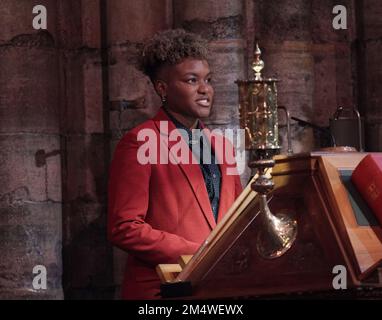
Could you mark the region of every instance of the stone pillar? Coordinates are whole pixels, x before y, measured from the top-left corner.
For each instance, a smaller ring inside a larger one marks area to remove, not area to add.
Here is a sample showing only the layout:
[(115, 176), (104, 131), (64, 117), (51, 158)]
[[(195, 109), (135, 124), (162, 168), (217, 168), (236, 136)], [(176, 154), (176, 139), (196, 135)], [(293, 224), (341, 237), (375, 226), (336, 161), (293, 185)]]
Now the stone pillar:
[(104, 89), (108, 85), (103, 76), (101, 36), (105, 22), (102, 18), (102, 4), (100, 0), (59, 0), (58, 4), (59, 16), (58, 23), (60, 35), (61, 115), (63, 162), (63, 263), (64, 268), (63, 283), (65, 299), (111, 299), (114, 292), (112, 271), (113, 265), (111, 245), (107, 241), (106, 225), (107, 217), (107, 178), (109, 150), (108, 124), (104, 122)]
[[(161, 104), (160, 100), (157, 96), (149, 79), (140, 72), (137, 67), (138, 55), (144, 41), (152, 36), (158, 31), (172, 28), (172, 0), (147, 0), (143, 1), (129, 0), (107, 0), (107, 32), (109, 65), (108, 63), (109, 93), (110, 127), (111, 133), (111, 153), (125, 132), (150, 118), (154, 116)], [(119, 288), (122, 283), (125, 270), (126, 253), (115, 247), (114, 252), (114, 281), (117, 289), (115, 295), (118, 300), (120, 296)]]
[[(235, 81), (240, 78), (243, 79), (246, 75), (246, 66), (245, 53), (246, 43), (244, 38), (245, 30), (245, 22), (246, 15), (244, 14), (245, 2), (238, 0), (233, 1), (229, 0), (220, 1), (216, 0), (174, 0), (174, 27), (180, 27), (192, 32), (199, 34), (210, 41), (213, 57), (210, 62), (210, 66), (213, 73), (213, 83), (215, 90), (215, 99), (211, 114), (208, 119), (203, 119), (209, 128), (232, 129), (236, 131), (239, 127), (238, 98), (238, 90)], [(247, 174), (242, 175), (243, 182), (246, 181), (249, 172), (247, 169)], [(244, 167), (244, 162), (238, 164)]]
[[(0, 82), (0, 181), (0, 299), (63, 299), (61, 283), (62, 266), (61, 249), (62, 210), (61, 195), (61, 167), (60, 156), (62, 152), (59, 133), (59, 90), (58, 65), (57, 34), (55, 26), (56, 12), (56, 0), (25, 1), (3, 0), (0, 7), (0, 59), (1, 63)], [(48, 30), (37, 31), (32, 28), (33, 6), (38, 4), (45, 5), (48, 13)], [(33, 269), (37, 264), (46, 268), (47, 282), (46, 290), (33, 288), (33, 278), (44, 274), (40, 271), (33, 275)]]
[(382, 38), (382, 5), (380, 1), (374, 0), (367, 0), (362, 2), (356, 2), (357, 8), (357, 17), (359, 45), (359, 56), (360, 62), (358, 66), (358, 70), (360, 81), (359, 85), (360, 91), (359, 104), (361, 107), (361, 111), (366, 120), (365, 131), (366, 151), (382, 152), (382, 86), (381, 79), (382, 75), (381, 64)]

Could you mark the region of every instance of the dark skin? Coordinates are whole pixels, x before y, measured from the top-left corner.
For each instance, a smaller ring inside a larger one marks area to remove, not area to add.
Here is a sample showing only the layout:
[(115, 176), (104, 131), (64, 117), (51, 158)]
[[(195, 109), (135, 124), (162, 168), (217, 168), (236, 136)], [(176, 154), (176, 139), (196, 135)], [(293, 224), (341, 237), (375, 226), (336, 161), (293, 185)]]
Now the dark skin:
[(207, 61), (194, 58), (185, 58), (178, 64), (171, 66), (164, 66), (158, 71), (157, 78), (154, 82), (154, 87), (161, 98), (165, 97), (166, 101), (165, 105), (166, 109), (171, 115), (188, 128), (192, 129), (196, 127), (199, 118), (208, 117), (211, 111), (214, 93), (214, 90), (211, 84), (211, 72)]

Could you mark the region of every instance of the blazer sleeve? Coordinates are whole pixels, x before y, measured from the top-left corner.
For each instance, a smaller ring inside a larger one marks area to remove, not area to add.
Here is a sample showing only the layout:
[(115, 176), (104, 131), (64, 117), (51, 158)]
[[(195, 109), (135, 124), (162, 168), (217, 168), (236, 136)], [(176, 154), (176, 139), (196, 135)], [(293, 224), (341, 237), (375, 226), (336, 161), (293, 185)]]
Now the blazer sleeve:
[(192, 254), (196, 252), (200, 245), (199, 243), (191, 242), (181, 236), (155, 229), (149, 224), (145, 222), (145, 218), (148, 207), (149, 199), (149, 189), (151, 170), (151, 164), (140, 164), (137, 159), (137, 155), (138, 149), (144, 142), (137, 141), (137, 137), (135, 133), (130, 132), (125, 135), (116, 148), (110, 169), (108, 196), (108, 237), (110, 242), (114, 245), (132, 254), (141, 260), (153, 265), (176, 262), (180, 255), (187, 254)]

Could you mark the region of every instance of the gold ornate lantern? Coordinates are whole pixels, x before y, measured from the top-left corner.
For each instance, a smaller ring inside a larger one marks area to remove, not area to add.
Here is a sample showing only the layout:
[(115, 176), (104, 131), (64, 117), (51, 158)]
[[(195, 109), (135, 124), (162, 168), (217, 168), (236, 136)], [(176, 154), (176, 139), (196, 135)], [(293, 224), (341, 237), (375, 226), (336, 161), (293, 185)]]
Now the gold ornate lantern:
[(269, 259), (276, 258), (282, 255), (291, 247), (297, 236), (297, 222), (293, 219), (286, 215), (273, 215), (268, 207), (267, 194), (273, 189), (274, 185), (273, 181), (266, 176), (266, 170), (274, 166), (273, 156), (280, 152), (278, 133), (277, 100), (277, 79), (266, 79), (262, 77), (261, 72), (264, 67), (264, 63), (260, 58), (261, 52), (257, 44), (252, 67), (255, 73), (255, 78), (248, 80), (236, 80), (239, 91), (239, 101), (240, 123), (241, 128), (245, 130), (245, 147), (250, 152), (249, 165), (253, 172), (256, 170), (258, 175), (257, 179), (252, 183), (251, 188), (259, 194), (260, 200), (260, 215), (263, 225), (262, 231), (258, 233), (257, 250), (261, 256)]

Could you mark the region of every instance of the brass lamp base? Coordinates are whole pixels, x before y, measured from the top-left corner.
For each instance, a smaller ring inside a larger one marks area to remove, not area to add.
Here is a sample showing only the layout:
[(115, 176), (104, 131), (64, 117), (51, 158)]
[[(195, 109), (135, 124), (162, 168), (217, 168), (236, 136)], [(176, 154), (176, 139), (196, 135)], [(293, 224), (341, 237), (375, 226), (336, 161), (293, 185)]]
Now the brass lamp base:
[(280, 257), (289, 250), (296, 239), (297, 235), (297, 221), (284, 214), (273, 215), (270, 211), (267, 203), (265, 195), (261, 195), (261, 213), (263, 217), (264, 224), (266, 228), (260, 231), (257, 238), (257, 249), (259, 254), (266, 259), (272, 259)]
[(258, 234), (257, 239), (257, 250), (261, 257), (268, 259), (273, 259), (281, 256), (287, 252), (292, 246), (297, 237), (297, 221), (284, 214), (273, 215), (268, 207), (267, 198), (267, 194), (274, 188), (274, 182), (265, 175), (265, 170), (274, 166), (274, 160), (264, 158), (259, 160), (251, 161), (249, 165), (253, 168), (256, 168), (258, 172), (258, 178), (252, 183), (251, 188), (259, 194), (260, 198), (260, 214), (262, 226), (263, 227)]

